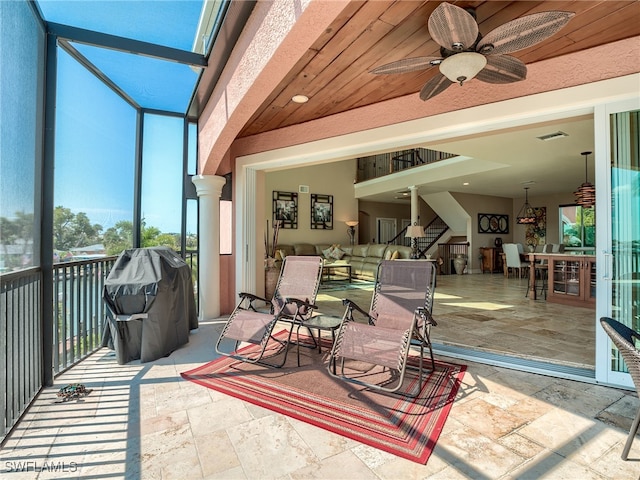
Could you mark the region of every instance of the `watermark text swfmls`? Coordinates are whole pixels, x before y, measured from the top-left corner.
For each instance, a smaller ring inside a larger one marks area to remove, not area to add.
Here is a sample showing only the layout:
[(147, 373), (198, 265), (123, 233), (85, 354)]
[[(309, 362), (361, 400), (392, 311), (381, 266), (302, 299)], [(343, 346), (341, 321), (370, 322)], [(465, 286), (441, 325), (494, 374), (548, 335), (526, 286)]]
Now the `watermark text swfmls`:
[(31, 472), (66, 473), (73, 473), (78, 471), (79, 467), (78, 462), (54, 461), (48, 461), (27, 460), (23, 461), (6, 461), (4, 467), (4, 473), (19, 472)]

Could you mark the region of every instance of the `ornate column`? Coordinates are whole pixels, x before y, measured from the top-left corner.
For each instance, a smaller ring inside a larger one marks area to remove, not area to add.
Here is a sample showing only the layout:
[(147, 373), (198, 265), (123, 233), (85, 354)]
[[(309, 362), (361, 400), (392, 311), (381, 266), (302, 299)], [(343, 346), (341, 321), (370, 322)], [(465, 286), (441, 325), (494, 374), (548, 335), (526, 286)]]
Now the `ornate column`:
[(224, 177), (212, 175), (197, 175), (192, 177), (192, 181), (195, 186), (199, 201), (199, 242), (198, 271), (199, 321), (220, 317), (220, 242), (219, 238), (220, 218), (220, 197), (226, 181)]

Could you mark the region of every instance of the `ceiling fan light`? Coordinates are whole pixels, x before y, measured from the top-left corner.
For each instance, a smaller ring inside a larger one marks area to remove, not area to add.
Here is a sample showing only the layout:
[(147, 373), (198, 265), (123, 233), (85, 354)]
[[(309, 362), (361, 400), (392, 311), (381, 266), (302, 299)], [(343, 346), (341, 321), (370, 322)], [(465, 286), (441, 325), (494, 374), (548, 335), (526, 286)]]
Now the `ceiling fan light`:
[(487, 64), (487, 60), (485, 56), (481, 54), (473, 52), (462, 52), (445, 58), (439, 66), (440, 72), (451, 81), (461, 85), (465, 82), (470, 80), (476, 76)]

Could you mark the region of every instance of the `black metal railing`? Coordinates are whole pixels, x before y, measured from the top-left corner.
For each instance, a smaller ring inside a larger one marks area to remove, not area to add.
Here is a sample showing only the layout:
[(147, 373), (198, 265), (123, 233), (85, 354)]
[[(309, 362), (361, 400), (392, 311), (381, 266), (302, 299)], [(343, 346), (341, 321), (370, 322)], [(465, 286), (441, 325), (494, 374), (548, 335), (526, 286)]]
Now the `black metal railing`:
[(19, 419), (43, 385), (42, 364), (42, 333), (41, 329), (42, 293), (42, 272), (40, 268), (35, 267), (0, 275), (0, 399), (3, 412), (0, 443)]
[(102, 296), (105, 281), (117, 257), (113, 256), (90, 260), (56, 263), (53, 267), (53, 292), (54, 298), (53, 307), (55, 324), (53, 330), (53, 364), (54, 374), (57, 374), (81, 360), (100, 347), (105, 318), (105, 308)]
[(392, 152), (357, 158), (357, 182), (360, 182), (395, 173), (407, 169), (440, 161), (457, 156), (456, 154), (431, 150), (423, 148), (416, 148), (414, 149)]
[[(440, 217), (436, 216), (424, 229), (425, 237), (415, 238), (416, 242), (418, 258), (424, 258), (427, 252), (444, 234), (449, 228), (448, 226)], [(412, 239), (405, 237), (408, 226), (403, 229), (393, 238), (386, 243), (390, 245), (394, 244), (396, 245), (403, 244), (410, 247)]]
[(420, 257), (425, 257), (426, 253), (444, 234), (449, 228), (447, 224), (437, 215), (425, 228), (425, 237), (417, 239), (418, 253)]
[[(44, 307), (42, 303), (42, 269), (36, 267), (0, 275), (1, 284), (0, 307), (0, 383), (3, 418), (0, 430), (0, 444), (43, 386), (43, 349), (42, 312)], [(53, 308), (53, 356), (52, 363), (54, 376), (82, 360), (101, 347), (102, 338), (105, 322), (105, 305), (103, 299), (104, 283), (118, 256), (110, 256), (96, 259), (55, 263), (53, 267), (53, 305), (46, 308)], [(194, 280), (194, 288), (197, 288), (198, 251), (187, 251), (184, 257), (191, 269)]]

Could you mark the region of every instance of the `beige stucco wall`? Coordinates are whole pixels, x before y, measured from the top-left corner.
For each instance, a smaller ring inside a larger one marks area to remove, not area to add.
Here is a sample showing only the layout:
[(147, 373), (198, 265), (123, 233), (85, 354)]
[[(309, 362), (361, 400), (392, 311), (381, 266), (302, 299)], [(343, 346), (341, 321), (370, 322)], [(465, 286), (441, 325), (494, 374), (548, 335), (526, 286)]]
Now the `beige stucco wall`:
[[(272, 207), (273, 191), (298, 192), (298, 229), (280, 229), (278, 236), (278, 243), (287, 244), (299, 243), (350, 244), (345, 221), (358, 219), (358, 202), (354, 197), (353, 187), (356, 170), (356, 159), (345, 161), (278, 171), (265, 174), (265, 185), (264, 200), (266, 205), (264, 222), (269, 221), (269, 236), (273, 233)], [(332, 230), (311, 229), (311, 194), (333, 195), (333, 205), (334, 213)], [(299, 193), (299, 185), (309, 186), (309, 193)]]

